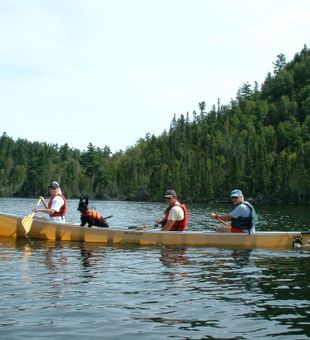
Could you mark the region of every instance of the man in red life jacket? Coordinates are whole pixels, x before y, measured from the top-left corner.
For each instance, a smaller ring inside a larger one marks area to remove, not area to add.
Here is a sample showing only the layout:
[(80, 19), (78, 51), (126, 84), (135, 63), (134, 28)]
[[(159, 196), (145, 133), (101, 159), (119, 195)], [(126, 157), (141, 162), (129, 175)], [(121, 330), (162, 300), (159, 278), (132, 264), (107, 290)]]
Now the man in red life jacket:
[(36, 208), (32, 211), (37, 212), (41, 212), (49, 214), (49, 219), (54, 222), (63, 223), (65, 222), (65, 216), (67, 212), (67, 202), (65, 198), (62, 194), (60, 186), (58, 182), (54, 181), (53, 180), (52, 184), (48, 187), (51, 197), (50, 200), (46, 202), (44, 197), (40, 195), (40, 198), (45, 208)]
[(188, 213), (187, 209), (185, 205), (178, 202), (177, 195), (174, 190), (167, 190), (164, 196), (165, 200), (168, 205), (168, 207), (165, 212), (165, 215), (164, 219), (156, 221), (155, 222), (162, 225), (162, 231), (183, 231), (187, 227), (188, 223)]

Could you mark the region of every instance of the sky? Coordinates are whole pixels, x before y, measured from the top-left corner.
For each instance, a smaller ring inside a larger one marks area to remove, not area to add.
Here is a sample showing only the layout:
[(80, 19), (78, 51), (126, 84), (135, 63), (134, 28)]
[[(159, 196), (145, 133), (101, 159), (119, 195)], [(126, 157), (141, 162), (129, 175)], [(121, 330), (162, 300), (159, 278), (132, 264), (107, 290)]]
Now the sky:
[(68, 143), (69, 147), (85, 150), (90, 143), (99, 148), (109, 147), (114, 152), (132, 147), (149, 133), (157, 136), (169, 128), (173, 117), (199, 110), (198, 104), (204, 100), (207, 112), (219, 101), (224, 105), (235, 99), (239, 87), (246, 82), (262, 84), (268, 72), (273, 72), (273, 63), (282, 52), (288, 62), (306, 45), (310, 48), (310, 0), (304, 0), (142, 0), (0, 0), (0, 136), (4, 132), (15, 140), (19, 138), (60, 145)]

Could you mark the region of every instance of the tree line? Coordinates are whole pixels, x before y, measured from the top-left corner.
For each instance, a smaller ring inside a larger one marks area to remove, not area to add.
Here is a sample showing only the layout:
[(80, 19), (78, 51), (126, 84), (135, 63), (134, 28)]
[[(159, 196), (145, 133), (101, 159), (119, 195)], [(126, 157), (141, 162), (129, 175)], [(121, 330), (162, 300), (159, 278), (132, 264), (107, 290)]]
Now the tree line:
[(0, 196), (34, 197), (46, 193), (48, 184), (53, 180), (58, 180), (67, 197), (74, 198), (85, 192), (97, 199), (152, 201), (162, 200), (163, 191), (173, 187), (183, 199), (199, 202), (204, 202), (227, 196), (231, 189), (240, 187), (248, 196), (265, 201), (297, 202), (302, 203), (309, 202), (310, 188), (309, 173), (310, 163), (310, 50), (305, 46), (289, 63), (283, 54), (278, 55), (274, 65), (273, 75), (269, 72), (260, 87), (256, 82), (252, 85), (247, 82), (240, 87), (235, 98), (228, 105), (221, 105), (220, 101), (207, 112), (205, 101), (198, 103), (198, 110), (191, 113), (182, 113), (173, 117), (170, 127), (159, 136), (148, 134), (127, 150), (112, 153), (109, 147), (99, 148), (90, 143), (85, 151), (72, 148), (67, 144), (60, 146), (37, 142), (30, 142), (24, 139), (14, 140), (4, 132), (0, 139)]

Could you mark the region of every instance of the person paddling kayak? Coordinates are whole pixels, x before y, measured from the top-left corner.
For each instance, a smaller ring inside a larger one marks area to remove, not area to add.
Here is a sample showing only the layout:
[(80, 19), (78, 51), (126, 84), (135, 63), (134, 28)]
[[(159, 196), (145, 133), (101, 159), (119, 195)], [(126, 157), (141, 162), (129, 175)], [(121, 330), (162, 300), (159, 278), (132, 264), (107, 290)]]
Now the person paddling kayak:
[(66, 199), (62, 194), (62, 192), (59, 183), (55, 181), (54, 180), (48, 188), (51, 196), (50, 201), (46, 202), (43, 196), (40, 196), (41, 201), (43, 204), (45, 208), (36, 208), (32, 210), (35, 212), (40, 212), (44, 213), (49, 214), (49, 219), (53, 221), (54, 222), (65, 223), (65, 216), (67, 212), (67, 204)]
[[(223, 223), (225, 226), (218, 227), (216, 231), (219, 232), (249, 232), (247, 233), (255, 232), (255, 223), (257, 223), (257, 216), (255, 211), (253, 207), (249, 202), (245, 201), (241, 190), (236, 189), (231, 192), (230, 198), (235, 206), (236, 206), (233, 211), (229, 214), (223, 215), (219, 215), (215, 213), (211, 213), (210, 217)], [(227, 223), (225, 223), (229, 221), (231, 222), (231, 226)]]
[(176, 192), (173, 190), (167, 190), (164, 196), (165, 201), (169, 205), (165, 212), (165, 217), (161, 220), (154, 221), (158, 224), (162, 225), (162, 231), (183, 231), (187, 227), (188, 223), (188, 214), (187, 207), (179, 202), (177, 196)]

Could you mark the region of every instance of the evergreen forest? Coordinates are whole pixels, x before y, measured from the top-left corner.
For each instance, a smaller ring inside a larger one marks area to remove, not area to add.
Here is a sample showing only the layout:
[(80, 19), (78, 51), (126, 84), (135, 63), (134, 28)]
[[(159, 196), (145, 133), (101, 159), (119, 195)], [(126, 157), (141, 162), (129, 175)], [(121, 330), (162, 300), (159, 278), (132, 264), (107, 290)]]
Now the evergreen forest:
[(258, 201), (301, 204), (310, 202), (310, 183), (309, 179), (310, 159), (310, 51), (305, 45), (302, 50), (294, 56), (293, 60), (288, 62), (283, 54), (279, 54), (273, 65), (273, 73), (268, 73), (262, 85), (245, 83), (239, 87), (236, 98), (226, 105), (221, 105), (220, 101), (207, 113), (205, 101), (198, 103), (196, 112), (174, 115), (169, 128), (158, 136), (147, 134), (144, 138), (140, 138), (135, 145), (125, 150), (112, 153), (109, 147), (99, 148), (90, 143), (85, 151), (72, 148), (67, 144), (61, 146), (38, 142), (30, 142), (24, 139), (14, 140), (4, 132), (0, 138), (0, 197), (35, 197), (46, 194), (49, 183), (54, 180), (59, 181), (66, 197), (75, 198), (86, 192), (92, 198), (110, 200), (160, 201), (166, 189), (174, 188), (182, 199), (195, 202), (206, 202), (227, 197), (232, 189), (239, 188), (244, 192), (246, 197), (252, 197)]

